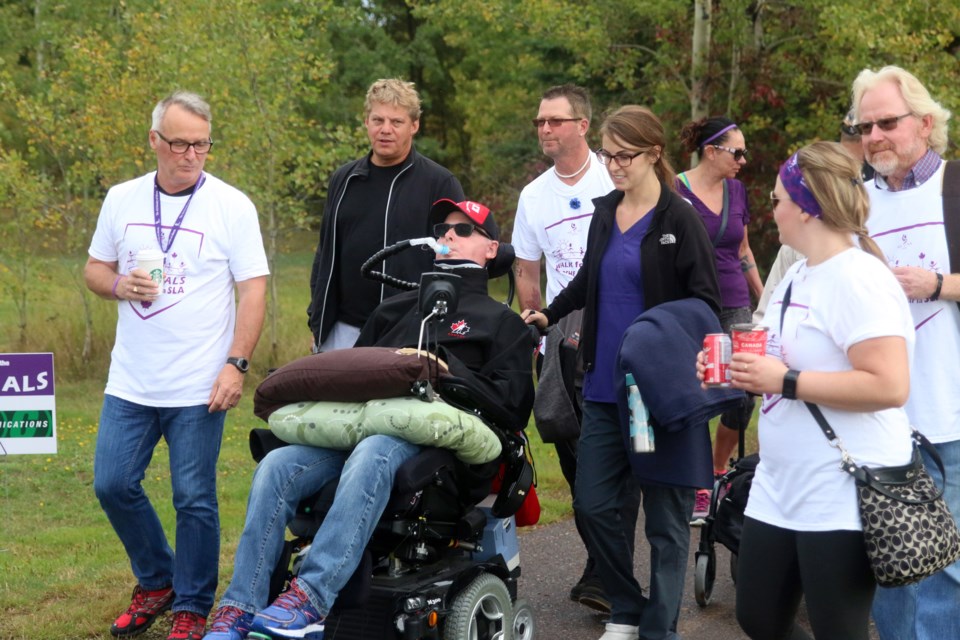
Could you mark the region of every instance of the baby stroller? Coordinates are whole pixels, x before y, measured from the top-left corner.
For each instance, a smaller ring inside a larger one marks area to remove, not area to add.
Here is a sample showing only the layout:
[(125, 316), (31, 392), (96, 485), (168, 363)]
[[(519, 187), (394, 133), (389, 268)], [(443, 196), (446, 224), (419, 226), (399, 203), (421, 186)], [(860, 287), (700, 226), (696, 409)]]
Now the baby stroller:
[[(341, 592), (326, 622), (326, 639), (359, 640), (371, 639), (435, 640), (500, 639), (530, 640), (535, 636), (532, 609), (517, 597), (517, 581), (520, 575), (519, 549), (514, 516), (532, 490), (533, 470), (523, 436), (497, 427), (498, 407), (478, 406), (469, 388), (454, 379), (436, 382), (436, 390), (450, 404), (481, 416), (502, 442), (503, 454), (495, 461), (481, 465), (465, 465), (447, 449), (427, 448), (401, 466), (396, 475), (391, 498), (352, 578)], [(288, 540), (272, 575), (269, 599), (273, 599), (296, 573), (335, 496), (336, 480), (302, 502), (288, 528), (295, 538)], [(420, 309), (433, 308), (432, 315), (454, 312), (458, 298), (456, 280), (439, 273), (423, 275), (420, 291)], [(258, 429), (251, 433), (251, 452), (258, 461), (272, 448), (282, 445), (270, 431)], [(508, 272), (513, 259), (512, 247), (501, 243), (496, 261), (488, 267), (491, 277)], [(499, 479), (499, 490), (491, 487), (494, 478)], [(392, 278), (392, 286), (408, 284)], [(370, 274), (369, 261), (364, 267), (365, 276)]]
[(731, 469), (715, 480), (708, 516), (701, 527), (699, 547), (695, 554), (695, 572), (694, 591), (697, 604), (705, 608), (710, 601), (716, 576), (716, 556), (715, 543), (722, 543), (730, 552), (730, 571), (732, 579), (736, 585), (739, 545), (748, 495), (759, 459), (759, 454), (744, 455), (744, 431), (739, 431), (738, 456)]

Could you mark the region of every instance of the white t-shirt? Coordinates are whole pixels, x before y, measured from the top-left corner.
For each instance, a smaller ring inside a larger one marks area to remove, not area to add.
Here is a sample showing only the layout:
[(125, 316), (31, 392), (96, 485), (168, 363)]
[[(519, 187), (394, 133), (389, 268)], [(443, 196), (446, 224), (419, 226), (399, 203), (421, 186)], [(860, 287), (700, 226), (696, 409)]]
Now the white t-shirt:
[(592, 199), (608, 194), (614, 188), (606, 168), (590, 153), (590, 165), (581, 179), (573, 186), (563, 183), (552, 168), (542, 174), (526, 186), (520, 194), (511, 242), (519, 259), (537, 261), (545, 254), (547, 279), (546, 304), (550, 304), (554, 298), (574, 277), (582, 264), (587, 244), (587, 235), (594, 208)]
[[(917, 335), (915, 362), (911, 375), (911, 392), (906, 408), (913, 425), (933, 442), (938, 443), (960, 440), (960, 391), (957, 386), (960, 375), (960, 312), (955, 301), (911, 301), (909, 305)], [(893, 193), (868, 181), (866, 187), (872, 203), (867, 223), (870, 234), (883, 251), (891, 266), (913, 266), (946, 274), (951, 271), (944, 227), (941, 189), (944, 163), (937, 173), (917, 188)], [(960, 269), (960, 265), (954, 265), (953, 271)]]
[[(193, 406), (206, 403), (215, 380), (223, 366), (234, 337), (235, 315), (234, 283), (269, 274), (255, 206), (242, 192), (207, 173), (205, 181), (192, 200), (173, 243), (164, 260), (164, 284), (156, 302), (119, 301), (116, 337), (105, 393), (142, 405), (161, 407)], [(105, 262), (117, 262), (119, 274), (126, 274), (136, 267), (136, 253), (141, 249), (158, 249), (153, 208), (155, 171), (144, 176), (112, 187), (104, 200), (88, 255)], [(188, 197), (174, 197), (160, 194), (163, 240), (164, 244)]]
[[(893, 275), (882, 261), (857, 248), (851, 248), (814, 267), (808, 267), (804, 259), (792, 266), (774, 292), (764, 322), (769, 328), (767, 355), (780, 358), (791, 368), (800, 371), (842, 371), (852, 369), (846, 353), (852, 345), (876, 337), (901, 336), (907, 340), (908, 354), (912, 359), (914, 332), (906, 298)], [(751, 488), (746, 515), (781, 528), (804, 531), (861, 530), (853, 478), (840, 469), (840, 451), (831, 446), (802, 400), (787, 400), (776, 394), (764, 396), (760, 411), (759, 442), (761, 461)], [(902, 407), (872, 412), (852, 412), (821, 406), (822, 412), (856, 462), (870, 466), (906, 465), (912, 454), (909, 421)], [(784, 293), (793, 284), (781, 339), (780, 318)]]

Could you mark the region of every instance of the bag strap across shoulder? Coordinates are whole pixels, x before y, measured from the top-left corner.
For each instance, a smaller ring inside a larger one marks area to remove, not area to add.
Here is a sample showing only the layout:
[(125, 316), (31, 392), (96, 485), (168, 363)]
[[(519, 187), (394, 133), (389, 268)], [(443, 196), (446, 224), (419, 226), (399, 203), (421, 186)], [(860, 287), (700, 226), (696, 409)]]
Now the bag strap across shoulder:
[[(944, 225), (949, 258), (949, 273), (955, 273), (960, 272), (960, 161), (946, 161), (943, 177), (942, 192)], [(956, 303), (960, 309), (960, 300)]]

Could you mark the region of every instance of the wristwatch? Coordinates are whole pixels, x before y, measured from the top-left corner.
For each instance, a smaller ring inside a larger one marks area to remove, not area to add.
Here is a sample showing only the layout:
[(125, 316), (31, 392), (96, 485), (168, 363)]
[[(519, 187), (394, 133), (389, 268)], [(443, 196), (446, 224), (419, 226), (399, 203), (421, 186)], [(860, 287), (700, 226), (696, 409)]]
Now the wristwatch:
[(797, 400), (797, 381), (800, 372), (796, 370), (790, 369), (784, 375), (781, 394), (784, 399)]
[(235, 366), (240, 372), (244, 374), (248, 372), (249, 368), (249, 362), (246, 358), (240, 357), (228, 357), (225, 363)]

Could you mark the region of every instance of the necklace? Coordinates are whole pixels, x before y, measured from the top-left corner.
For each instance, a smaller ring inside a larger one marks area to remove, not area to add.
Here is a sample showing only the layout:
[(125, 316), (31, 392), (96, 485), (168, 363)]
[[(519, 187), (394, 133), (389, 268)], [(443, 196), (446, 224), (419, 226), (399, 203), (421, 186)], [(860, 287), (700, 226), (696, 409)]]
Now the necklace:
[(579, 169), (573, 173), (568, 175), (562, 174), (557, 171), (556, 166), (554, 166), (554, 171), (557, 177), (564, 179), (570, 179), (575, 177), (584, 171), (588, 165), (590, 161), (590, 157), (589, 152), (585, 161)]

